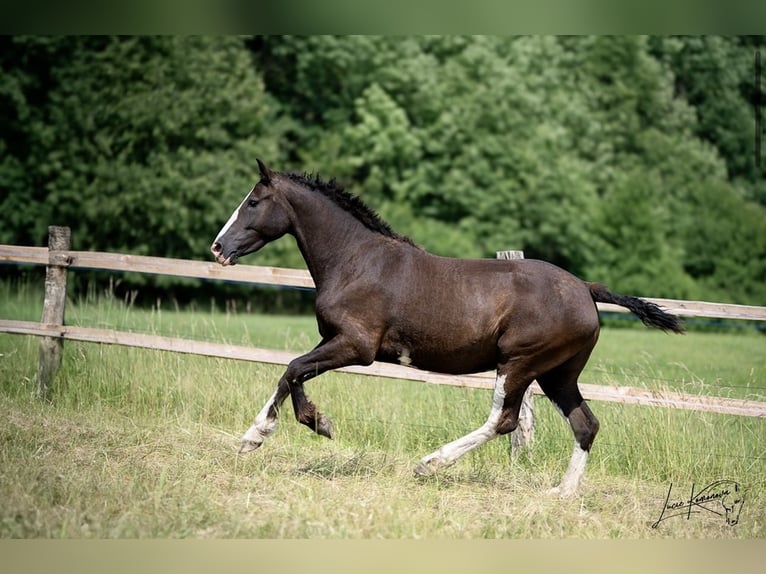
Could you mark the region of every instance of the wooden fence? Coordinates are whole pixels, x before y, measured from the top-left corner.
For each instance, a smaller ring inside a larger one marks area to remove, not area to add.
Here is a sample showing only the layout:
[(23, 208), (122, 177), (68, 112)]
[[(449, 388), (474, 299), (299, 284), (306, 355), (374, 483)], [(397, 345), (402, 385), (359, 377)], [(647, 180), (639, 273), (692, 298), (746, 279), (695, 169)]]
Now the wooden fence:
[[(49, 248), (0, 245), (0, 262), (46, 265), (46, 299), (41, 323), (0, 319), (0, 332), (42, 337), (38, 373), (38, 394), (44, 394), (51, 382), (60, 361), (61, 346), (66, 339), (105, 344), (112, 344), (249, 361), (286, 365), (298, 355), (289, 352), (111, 330), (66, 325), (64, 319), (66, 269), (92, 269), (159, 274), (185, 277), (309, 288), (314, 286), (308, 271), (244, 265), (221, 267), (217, 263), (95, 252), (71, 251), (68, 244), (68, 228), (50, 227)], [(766, 402), (695, 395), (620, 386), (581, 383), (580, 388), (585, 399), (760, 417), (766, 417)], [(343, 372), (465, 387), (491, 389), (495, 378), (489, 373), (461, 376), (448, 375), (414, 369), (400, 365), (374, 362), (371, 366), (351, 366), (339, 370)], [(677, 315), (766, 321), (766, 307), (658, 299), (649, 299)], [(624, 308), (599, 303), (599, 310), (625, 312)], [(532, 393), (543, 394), (538, 386), (533, 384)]]

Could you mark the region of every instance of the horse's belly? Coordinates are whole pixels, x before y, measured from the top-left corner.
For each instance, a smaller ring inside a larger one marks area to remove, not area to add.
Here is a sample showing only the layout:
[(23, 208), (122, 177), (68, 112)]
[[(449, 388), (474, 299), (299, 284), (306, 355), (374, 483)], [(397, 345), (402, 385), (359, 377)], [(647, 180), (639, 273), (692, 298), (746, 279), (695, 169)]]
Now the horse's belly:
[(457, 354), (434, 356), (425, 356), (413, 358), (413, 366), (422, 369), (431, 371), (457, 375), (481, 372), (496, 369), (495, 352), (488, 354), (478, 354), (474, 353), (464, 356)]
[(435, 342), (417, 344), (401, 342), (382, 345), (376, 359), (383, 362), (396, 363), (424, 370), (450, 374), (465, 374), (493, 370), (496, 366), (496, 346), (494, 342), (485, 342), (459, 345), (439, 344)]

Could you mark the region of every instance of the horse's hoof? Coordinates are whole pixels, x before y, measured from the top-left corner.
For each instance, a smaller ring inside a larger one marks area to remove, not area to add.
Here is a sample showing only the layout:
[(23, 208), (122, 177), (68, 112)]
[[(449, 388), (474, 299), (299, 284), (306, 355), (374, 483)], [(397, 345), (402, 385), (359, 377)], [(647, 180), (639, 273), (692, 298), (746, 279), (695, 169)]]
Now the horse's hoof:
[(560, 485), (552, 488), (547, 491), (547, 495), (554, 497), (558, 497), (562, 499), (567, 499), (572, 497), (576, 493), (576, 489), (564, 489)]
[(240, 448), (238, 452), (240, 454), (245, 454), (255, 450), (261, 446), (263, 442), (258, 442), (246, 439), (242, 441)]
[(324, 414), (320, 414), (316, 422), (316, 427), (315, 432), (320, 435), (333, 440), (334, 430), (333, 423)]
[(414, 469), (414, 474), (419, 477), (426, 477), (434, 475), (436, 472), (438, 465), (434, 459), (426, 461), (421, 461)]

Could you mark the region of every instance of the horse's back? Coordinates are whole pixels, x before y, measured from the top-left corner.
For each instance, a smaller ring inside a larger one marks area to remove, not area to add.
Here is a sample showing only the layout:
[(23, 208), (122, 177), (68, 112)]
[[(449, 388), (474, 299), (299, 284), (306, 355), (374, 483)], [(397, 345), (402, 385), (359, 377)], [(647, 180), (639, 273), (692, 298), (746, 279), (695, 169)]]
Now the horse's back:
[(432, 256), (430, 263), (424, 266), (421, 280), (432, 282), (439, 281), (442, 285), (434, 285), (434, 296), (438, 297), (437, 291), (446, 292), (446, 297), (450, 299), (457, 297), (469, 302), (473, 301), (483, 305), (498, 305), (517, 314), (527, 307), (530, 313), (538, 314), (551, 304), (564, 313), (585, 307), (590, 312), (594, 307), (588, 284), (569, 272), (548, 262), (533, 259), (511, 260), (477, 259), (457, 259)]
[(493, 369), (497, 362), (499, 341), (509, 333), (517, 340), (511, 344), (521, 347), (528, 344), (557, 339), (586, 338), (598, 331), (598, 317), (586, 284), (563, 269), (542, 261), (530, 260), (456, 259), (435, 256), (421, 252), (400, 260), (401, 272), (390, 272), (381, 280), (383, 304), (387, 318), (378, 356), (379, 360), (410, 362), (417, 367), (457, 373)]

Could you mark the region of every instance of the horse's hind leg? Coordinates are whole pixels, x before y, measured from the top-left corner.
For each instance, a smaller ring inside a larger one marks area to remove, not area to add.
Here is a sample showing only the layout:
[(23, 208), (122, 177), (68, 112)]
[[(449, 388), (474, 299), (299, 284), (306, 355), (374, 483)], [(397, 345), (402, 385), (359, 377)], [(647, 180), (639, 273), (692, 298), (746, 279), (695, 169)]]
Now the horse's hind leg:
[(577, 491), (584, 472), (591, 446), (599, 428), (599, 423), (582, 397), (577, 386), (577, 380), (588, 359), (592, 348), (583, 350), (577, 355), (559, 367), (541, 376), (537, 380), (542, 389), (568, 421), (574, 434), (574, 448), (566, 471), (559, 485), (551, 491), (564, 497), (570, 496)]
[(443, 446), (439, 449), (423, 458), (415, 469), (415, 473), (422, 476), (430, 475), (440, 468), (450, 466), (467, 453), (477, 447), (503, 434), (510, 432), (515, 429), (518, 423), (518, 417), (524, 393), (533, 379), (512, 377), (505, 368), (499, 368), (495, 384), (491, 411), (485, 423), (474, 431)]

